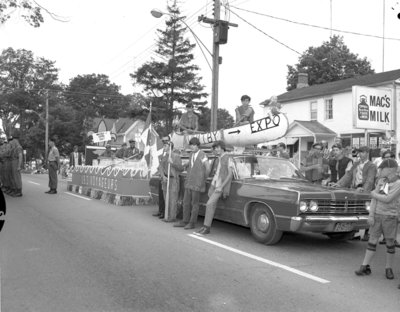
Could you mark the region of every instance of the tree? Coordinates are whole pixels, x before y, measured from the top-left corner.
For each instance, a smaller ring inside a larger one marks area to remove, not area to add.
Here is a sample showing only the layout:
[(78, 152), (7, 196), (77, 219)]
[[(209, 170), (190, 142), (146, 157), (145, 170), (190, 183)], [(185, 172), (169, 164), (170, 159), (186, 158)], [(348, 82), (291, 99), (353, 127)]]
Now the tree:
[(0, 24), (5, 23), (15, 12), (19, 12), (25, 21), (34, 27), (39, 27), (44, 21), (43, 16), (41, 11), (42, 7), (34, 1), (28, 0), (2, 0), (0, 3)]
[[(234, 124), (234, 119), (226, 109), (218, 109), (217, 112), (217, 129), (224, 129), (231, 128)], [(202, 131), (209, 132), (211, 119), (211, 110), (207, 107), (200, 107), (199, 109), (201, 113), (200, 117), (199, 118), (199, 130)]]
[(77, 120), (81, 125), (81, 135), (84, 135), (89, 130), (90, 126), (89, 122), (92, 118), (96, 117), (117, 118), (124, 114), (128, 111), (130, 98), (121, 94), (119, 90), (121, 88), (115, 84), (110, 82), (108, 76), (101, 74), (89, 74), (87, 75), (79, 75), (71, 80), (65, 91), (65, 97), (66, 101), (74, 110), (79, 111), (78, 120)]
[(192, 52), (196, 44), (191, 44), (189, 40), (184, 38), (184, 34), (188, 30), (182, 26), (180, 12), (175, 3), (172, 7), (168, 5), (168, 10), (170, 17), (166, 22), (166, 30), (157, 29), (158, 35), (156, 54), (160, 57), (161, 61), (157, 61), (153, 59), (140, 67), (135, 73), (130, 75), (138, 84), (142, 85), (144, 90), (149, 97), (155, 97), (154, 90), (163, 94), (162, 102), (166, 103), (164, 114), (165, 125), (168, 132), (172, 131), (172, 122), (174, 118), (178, 113), (174, 108), (175, 104), (180, 104), (185, 105), (190, 102), (196, 107), (204, 106), (207, 102), (203, 100), (208, 94), (203, 91), (204, 87), (201, 83), (201, 79), (198, 75), (199, 67), (193, 64), (194, 56)]
[(308, 81), (309, 85), (320, 84), (350, 78), (361, 75), (373, 74), (374, 72), (369, 61), (365, 58), (359, 58), (358, 54), (351, 53), (347, 46), (344, 44), (343, 37), (335, 35), (318, 47), (309, 47), (302, 55), (299, 59), (299, 63), (293, 66), (288, 65), (287, 86), (287, 90), (289, 91), (296, 88), (298, 76), (298, 72), (303, 72), (308, 74)]
[(55, 62), (42, 58), (35, 58), (32, 52), (24, 49), (15, 50), (9, 48), (2, 51), (0, 58), (0, 117), (3, 123), (3, 127), (6, 131), (8, 135), (12, 135), (13, 127), (19, 123), (21, 135), (27, 132), (31, 120), (38, 117), (32, 117), (24, 112), (28, 109), (33, 110), (39, 113), (43, 111), (46, 89), (55, 89), (59, 88), (57, 83), (58, 75), (58, 71), (54, 66)]

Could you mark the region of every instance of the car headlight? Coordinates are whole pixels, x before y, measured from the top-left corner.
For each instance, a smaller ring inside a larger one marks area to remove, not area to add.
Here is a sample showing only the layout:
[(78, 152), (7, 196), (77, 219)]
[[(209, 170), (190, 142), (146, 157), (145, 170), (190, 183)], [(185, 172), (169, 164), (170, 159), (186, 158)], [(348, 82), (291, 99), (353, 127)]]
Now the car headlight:
[(299, 208), (300, 212), (306, 212), (308, 208), (307, 205), (308, 204), (304, 201), (300, 201), (300, 203)]
[(318, 211), (318, 205), (316, 201), (312, 200), (311, 200), (309, 205), (309, 209), (311, 212), (315, 212)]
[(367, 211), (370, 211), (371, 202), (370, 201), (366, 201), (365, 203), (365, 207)]

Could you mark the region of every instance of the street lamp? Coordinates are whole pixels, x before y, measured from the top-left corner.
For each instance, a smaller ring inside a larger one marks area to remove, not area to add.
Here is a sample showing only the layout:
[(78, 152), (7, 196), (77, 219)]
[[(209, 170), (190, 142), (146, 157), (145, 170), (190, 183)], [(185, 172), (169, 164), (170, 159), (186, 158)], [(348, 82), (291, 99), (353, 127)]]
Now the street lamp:
[(45, 119), (37, 112), (34, 110), (30, 109), (26, 109), (25, 112), (28, 113), (34, 113), (38, 115), (40, 119), (44, 120), (45, 122), (45, 160), (47, 160), (48, 154), (48, 142), (49, 134), (48, 115), (48, 103), (46, 100), (46, 112)]

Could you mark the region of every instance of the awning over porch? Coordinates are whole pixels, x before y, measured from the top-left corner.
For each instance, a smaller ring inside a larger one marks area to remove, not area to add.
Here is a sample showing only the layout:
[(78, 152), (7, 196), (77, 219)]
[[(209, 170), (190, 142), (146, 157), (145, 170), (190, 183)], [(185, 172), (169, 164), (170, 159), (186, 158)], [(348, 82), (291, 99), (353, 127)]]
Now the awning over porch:
[(286, 137), (289, 138), (313, 137), (315, 142), (325, 139), (332, 139), (337, 136), (337, 133), (328, 128), (317, 121), (306, 121), (294, 120), (289, 126), (288, 133), (287, 131)]

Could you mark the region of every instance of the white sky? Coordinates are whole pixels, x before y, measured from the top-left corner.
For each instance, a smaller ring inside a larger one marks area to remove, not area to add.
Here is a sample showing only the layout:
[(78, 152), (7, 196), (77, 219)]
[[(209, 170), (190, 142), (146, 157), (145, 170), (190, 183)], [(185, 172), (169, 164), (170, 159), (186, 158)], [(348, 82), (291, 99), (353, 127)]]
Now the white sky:
[[(60, 69), (59, 79), (66, 84), (75, 76), (94, 73), (108, 75), (111, 81), (121, 86), (122, 93), (128, 94), (141, 89), (133, 86), (129, 75), (142, 64), (155, 56), (155, 29), (165, 29), (165, 18), (157, 19), (150, 14), (152, 8), (166, 9), (167, 0), (148, 0), (144, 1), (122, 0), (109, 1), (101, 0), (37, 0), (41, 5), (56, 14), (67, 17), (70, 21), (66, 23), (57, 22), (45, 14), (45, 23), (39, 28), (30, 27), (20, 18), (15, 17), (0, 27), (0, 50), (10, 47), (15, 49), (22, 48), (33, 51), (36, 57), (43, 57), (56, 62), (56, 67)], [(239, 27), (229, 29), (228, 44), (220, 46), (220, 54), (223, 58), (223, 63), (220, 67), (219, 107), (227, 109), (233, 116), (235, 107), (240, 104), (240, 95), (247, 94), (252, 97), (252, 103), (258, 119), (262, 111), (258, 104), (269, 97), (286, 92), (287, 65), (297, 63), (299, 55), (274, 41), (250, 26), (231, 13), (229, 19), (233, 23), (238, 23)], [(385, 71), (400, 69), (400, 21), (396, 16), (400, 11), (399, 1), (394, 0), (332, 0), (332, 26), (337, 29), (382, 36), (383, 32), (383, 5), (385, 1), (386, 10), (385, 27), (385, 37), (399, 38), (397, 41), (385, 40)], [(326, 27), (330, 27), (330, 0), (229, 0), (230, 5), (282, 18)], [(232, 7), (232, 10), (266, 33), (301, 53), (311, 46), (318, 46), (329, 39), (330, 31), (293, 24), (237, 10)], [(212, 51), (212, 31), (209, 25), (197, 22), (197, 17), (202, 14), (212, 18), (212, 0), (177, 0), (183, 15), (187, 16), (186, 21), (205, 45)], [(376, 72), (382, 72), (382, 39), (343, 34), (345, 42), (352, 52), (368, 58)], [(211, 102), (211, 71), (200, 50), (197, 46), (195, 63), (200, 66), (206, 90), (210, 95), (207, 101)], [(193, 36), (188, 32), (187, 37), (195, 44)], [(208, 59), (211, 65), (211, 56), (206, 51)]]

